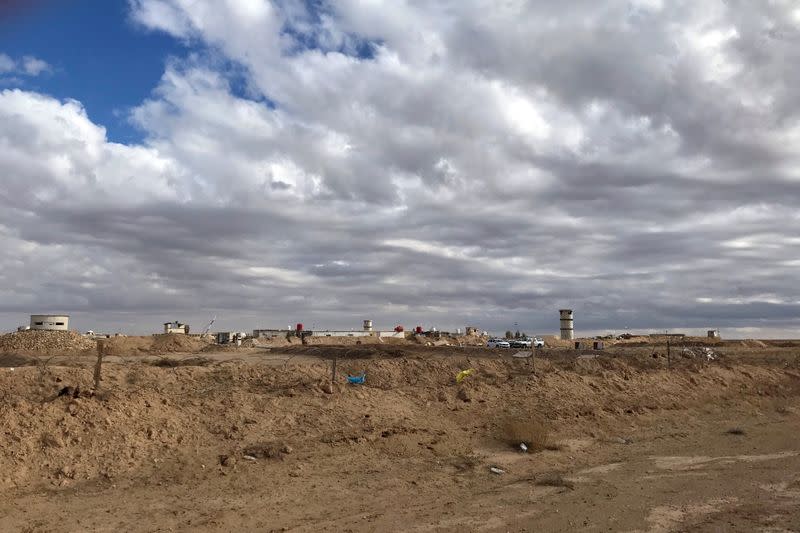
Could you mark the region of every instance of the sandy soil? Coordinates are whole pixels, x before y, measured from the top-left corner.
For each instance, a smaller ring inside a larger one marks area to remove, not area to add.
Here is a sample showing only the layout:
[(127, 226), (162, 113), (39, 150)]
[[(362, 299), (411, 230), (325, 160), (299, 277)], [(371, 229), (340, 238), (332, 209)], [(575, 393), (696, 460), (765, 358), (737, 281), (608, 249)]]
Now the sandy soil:
[[(668, 369), (660, 346), (629, 346), (598, 356), (553, 350), (534, 360), (510, 358), (511, 351), (426, 346), (302, 346), (108, 357), (100, 392), (90, 396), (93, 357), (53, 358), (47, 366), (0, 355), (0, 531), (669, 531), (800, 531), (800, 362), (796, 345), (781, 346), (716, 346), (714, 360), (674, 356)], [(547, 434), (546, 449), (526, 454), (508, 442), (502, 424), (509, 419), (542, 421), (531, 430)], [(367, 373), (366, 385), (346, 385), (344, 374)], [(337, 385), (328, 391), (333, 355), (337, 360)], [(475, 370), (460, 385), (455, 382), (459, 370)]]

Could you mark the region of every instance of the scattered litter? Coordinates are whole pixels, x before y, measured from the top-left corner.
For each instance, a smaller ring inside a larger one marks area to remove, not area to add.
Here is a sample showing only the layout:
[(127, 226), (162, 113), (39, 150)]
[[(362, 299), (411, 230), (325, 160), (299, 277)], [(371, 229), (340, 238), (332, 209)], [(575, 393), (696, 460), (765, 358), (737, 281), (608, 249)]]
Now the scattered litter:
[(520, 446), (519, 446), (522, 452), (527, 453), (528, 449), (527, 445), (524, 443), (520, 443)]
[(347, 375), (347, 379), (350, 384), (363, 384), (365, 383), (366, 375), (367, 374), (363, 373), (357, 376), (353, 376)]
[(512, 355), (512, 357), (517, 358), (528, 358), (532, 356), (532, 352), (530, 351), (520, 351)]
[(689, 348), (683, 348), (682, 355), (687, 358), (704, 359), (708, 361), (712, 361), (718, 358), (718, 353), (712, 349), (708, 347), (704, 347), (695, 349)]
[(475, 370), (470, 368), (470, 369), (460, 371), (457, 375), (456, 377), (456, 381), (457, 383), (461, 383), (465, 378), (471, 375), (474, 371)]
[(501, 469), (497, 467), (490, 467), (490, 472), (499, 475), (501, 475), (506, 473), (505, 470)]
[(255, 462), (256, 460), (257, 462), (257, 458), (251, 455), (245, 455), (242, 457), (246, 460)]

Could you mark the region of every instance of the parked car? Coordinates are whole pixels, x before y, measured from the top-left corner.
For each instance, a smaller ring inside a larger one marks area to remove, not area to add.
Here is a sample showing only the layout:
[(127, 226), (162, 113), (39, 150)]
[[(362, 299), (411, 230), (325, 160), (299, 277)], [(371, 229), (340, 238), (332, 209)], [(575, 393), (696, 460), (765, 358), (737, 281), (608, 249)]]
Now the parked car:
[(511, 348), (531, 348), (532, 344), (532, 340), (528, 338), (522, 338), (518, 339), (514, 339), (509, 342)]
[(487, 343), (487, 348), (510, 348), (510, 343), (503, 339), (492, 338)]
[(534, 337), (532, 340), (532, 347), (535, 348), (544, 348), (545, 344), (543, 339), (540, 337)]

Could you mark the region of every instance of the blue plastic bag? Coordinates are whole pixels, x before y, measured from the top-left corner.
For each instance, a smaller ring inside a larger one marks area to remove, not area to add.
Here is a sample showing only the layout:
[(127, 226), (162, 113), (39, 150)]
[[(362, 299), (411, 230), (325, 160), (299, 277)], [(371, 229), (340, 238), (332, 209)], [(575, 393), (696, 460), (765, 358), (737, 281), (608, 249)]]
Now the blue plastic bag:
[(347, 379), (350, 384), (363, 384), (365, 383), (366, 375), (365, 373), (360, 374), (362, 375), (357, 376), (353, 376), (347, 375)]

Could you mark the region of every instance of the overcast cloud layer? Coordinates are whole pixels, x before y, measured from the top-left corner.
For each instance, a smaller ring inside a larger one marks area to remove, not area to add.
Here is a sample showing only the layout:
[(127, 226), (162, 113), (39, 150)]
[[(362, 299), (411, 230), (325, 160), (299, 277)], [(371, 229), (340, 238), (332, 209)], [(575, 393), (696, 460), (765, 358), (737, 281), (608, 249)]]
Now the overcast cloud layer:
[[(557, 331), (557, 308), (575, 308), (577, 331), (716, 327), (738, 336), (793, 336), (800, 321), (800, 105), (800, 12), (795, 1), (569, 0), (323, 1), (313, 10), (294, 0), (132, 0), (130, 16), (142, 31), (166, 32), (198, 51), (172, 60), (150, 98), (130, 111), (130, 119), (146, 136), (139, 146), (109, 143), (102, 124), (92, 124), (82, 103), (13, 88), (0, 91), (0, 320), (5, 329), (25, 322), (28, 312), (72, 312), (80, 329), (154, 331), (167, 319), (182, 319), (199, 328), (215, 314), (222, 328), (280, 327), (299, 321), (315, 327), (358, 327), (364, 317), (382, 327), (425, 325), (453, 328), (473, 324), (495, 331), (514, 327), (543, 333)], [(0, 69), (29, 69), (24, 63), (0, 54)]]

